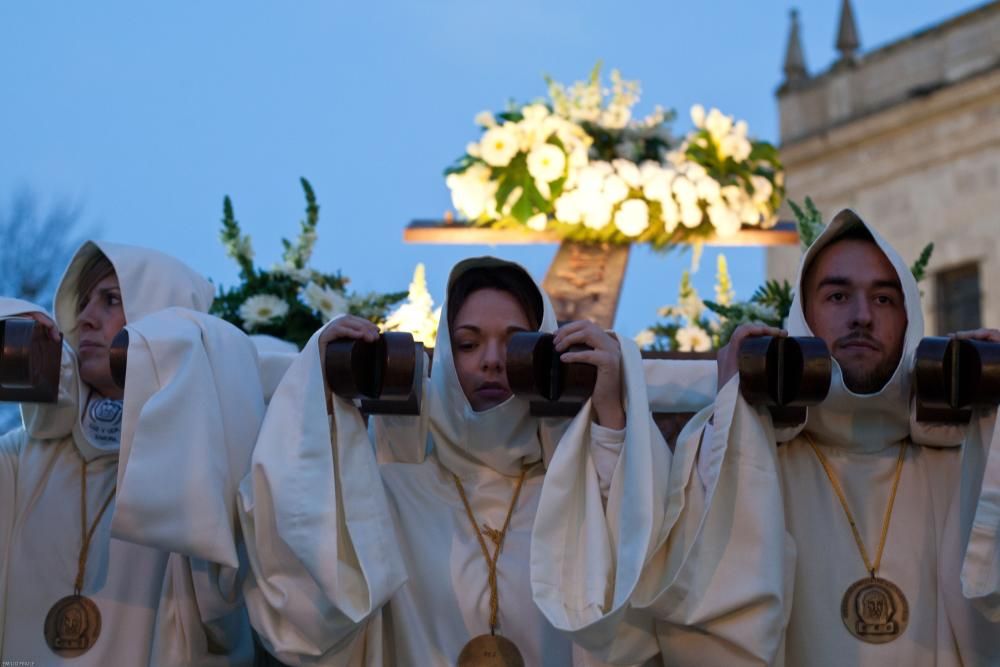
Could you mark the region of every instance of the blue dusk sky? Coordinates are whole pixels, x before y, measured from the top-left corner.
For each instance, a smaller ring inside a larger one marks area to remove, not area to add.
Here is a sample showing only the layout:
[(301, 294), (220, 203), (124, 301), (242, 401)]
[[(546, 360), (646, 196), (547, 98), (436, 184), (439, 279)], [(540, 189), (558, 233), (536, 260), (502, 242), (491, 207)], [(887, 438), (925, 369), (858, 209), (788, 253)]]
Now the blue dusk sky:
[[(502, 108), (509, 99), (526, 102), (545, 95), (544, 73), (567, 83), (585, 78), (597, 60), (642, 83), (641, 116), (658, 104), (677, 110), (676, 134), (690, 129), (688, 109), (696, 102), (748, 121), (752, 135), (776, 141), (776, 101), (792, 3), (769, 0), (635, 1), (549, 0), (490, 3), (467, 0), (353, 2), (228, 0), (139, 3), (113, 0), (105, 2), (2, 2), (0, 10), (0, 207), (18, 187), (32, 188), (46, 205), (65, 197), (83, 204), (86, 222), (99, 226), (102, 238), (156, 247), (183, 259), (218, 283), (232, 284), (238, 271), (217, 240), (223, 194), (232, 196), (238, 220), (253, 238), (259, 263), (270, 265), (280, 257), (280, 237), (295, 235), (304, 204), (297, 178), (311, 179), (321, 204), (320, 238), (313, 264), (322, 271), (343, 270), (356, 290), (405, 290), (416, 262), (425, 262), (431, 292), (439, 302), (450, 265), (468, 255), (493, 253), (519, 261), (541, 279), (557, 246), (436, 246), (403, 244), (402, 229), (413, 218), (440, 218), (451, 202), (441, 171), (480, 134), (472, 119), (479, 110)], [(681, 270), (690, 263), (686, 253), (658, 254), (640, 247), (633, 250), (616, 328), (630, 336), (655, 320), (655, 308), (674, 301)], [(869, 50), (981, 4), (956, 0), (854, 0), (863, 50)], [(834, 43), (840, 0), (798, 1), (807, 66), (814, 73), (835, 60)], [(761, 249), (726, 249), (739, 298), (747, 298), (764, 276)], [(711, 296), (717, 248), (707, 248), (695, 284), (704, 297)]]

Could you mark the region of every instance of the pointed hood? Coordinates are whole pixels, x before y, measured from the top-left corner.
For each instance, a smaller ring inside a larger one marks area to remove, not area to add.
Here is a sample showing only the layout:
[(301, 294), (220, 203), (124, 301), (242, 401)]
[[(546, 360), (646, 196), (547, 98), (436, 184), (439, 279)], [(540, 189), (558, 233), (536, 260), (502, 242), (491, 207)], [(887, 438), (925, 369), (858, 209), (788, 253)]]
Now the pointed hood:
[(793, 302), (786, 327), (790, 336), (815, 336), (805, 318), (802, 301), (803, 283), (806, 271), (822, 249), (857, 226), (865, 228), (896, 271), (902, 288), (907, 324), (900, 361), (893, 375), (881, 390), (872, 394), (859, 395), (846, 388), (839, 363), (833, 360), (830, 392), (822, 404), (810, 408), (805, 428), (822, 443), (858, 450), (877, 451), (910, 435), (910, 407), (912, 388), (912, 368), (916, 349), (923, 336), (924, 327), (918, 286), (907, 264), (879, 233), (851, 210), (845, 209), (839, 213), (804, 254), (800, 265)]
[[(459, 383), (452, 350), (448, 315), (451, 304), (446, 302), (442, 308), (435, 346), (430, 382), (429, 423), (434, 453), (445, 468), (461, 477), (473, 474), (477, 468), (484, 466), (506, 475), (517, 475), (523, 465), (541, 461), (543, 457), (539, 428), (540, 420), (529, 415), (529, 402), (516, 396), (493, 408), (479, 412), (474, 411)], [(521, 265), (492, 257), (479, 257), (465, 260), (457, 264), (451, 272), (448, 283), (448, 294), (459, 277), (473, 268), (511, 267), (523, 273), (536, 286), (542, 305), (539, 331), (554, 332), (557, 327), (555, 313), (547, 296)]]
[(59, 401), (55, 404), (22, 404), (22, 413), (26, 428), (33, 437), (44, 439), (64, 437), (72, 433), (84, 459), (90, 460), (104, 454), (116, 453), (92, 444), (80, 426), (88, 392), (77, 371), (76, 349), (78, 342), (77, 319), (77, 295), (80, 273), (87, 262), (97, 253), (103, 253), (113, 266), (120, 285), (126, 322), (134, 322), (149, 314), (170, 307), (181, 307), (206, 313), (213, 300), (214, 289), (210, 282), (178, 259), (152, 249), (100, 241), (87, 241), (77, 250), (62, 278), (55, 296), (55, 319), (65, 338)]

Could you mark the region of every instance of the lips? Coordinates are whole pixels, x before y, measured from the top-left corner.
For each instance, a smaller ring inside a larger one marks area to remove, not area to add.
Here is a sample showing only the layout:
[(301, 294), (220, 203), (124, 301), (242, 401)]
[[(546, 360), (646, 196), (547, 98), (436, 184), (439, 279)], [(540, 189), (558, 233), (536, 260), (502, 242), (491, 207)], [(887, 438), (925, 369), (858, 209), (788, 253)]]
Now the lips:
[(880, 351), (878, 344), (873, 341), (866, 339), (851, 339), (840, 343), (839, 342), (838, 347), (843, 350), (859, 350)]
[(506, 398), (511, 393), (509, 388), (499, 383), (493, 382), (486, 382), (477, 387), (476, 392), (479, 395), (486, 398)]

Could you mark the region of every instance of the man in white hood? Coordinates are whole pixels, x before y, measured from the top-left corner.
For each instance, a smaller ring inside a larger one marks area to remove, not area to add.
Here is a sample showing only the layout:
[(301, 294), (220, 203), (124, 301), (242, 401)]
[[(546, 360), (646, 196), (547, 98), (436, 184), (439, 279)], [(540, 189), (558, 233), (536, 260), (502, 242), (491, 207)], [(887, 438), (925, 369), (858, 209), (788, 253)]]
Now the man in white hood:
[[(0, 299), (0, 318), (28, 316), (48, 326), (54, 338), (64, 337), (58, 403), (22, 405), (24, 427), (0, 437), (0, 654), (5, 664), (72, 665), (250, 665), (254, 650), (241, 592), (242, 576), (234, 530), (235, 485), (217, 484), (219, 476), (241, 477), (264, 409), (259, 380), (236, 382), (222, 393), (211, 380), (208, 360), (223, 346), (232, 353), (215, 370), (235, 372), (243, 359), (255, 360), (251, 342), (209, 323), (212, 285), (181, 262), (156, 251), (115, 244), (88, 242), (75, 254), (58, 289), (55, 302), (55, 323), (36, 305), (13, 299)], [(128, 391), (124, 393), (111, 378), (109, 344), (127, 322), (131, 333)], [(227, 465), (205, 441), (246, 442), (242, 470), (236, 455), (228, 455), (235, 472), (217, 473)], [(240, 403), (241, 424), (218, 425), (221, 418), (231, 419), (233, 401)]]
[[(506, 342), (515, 331), (556, 331), (555, 316), (546, 296), (520, 266), (490, 257), (462, 261), (452, 270), (420, 416), (372, 419), (373, 444), (355, 405), (327, 392), (322, 373), (322, 353), (328, 340), (341, 337), (374, 340), (378, 330), (368, 322), (344, 316), (317, 332), (285, 376), (270, 403), (254, 455), (251, 473), (241, 485), (240, 503), (254, 577), (246, 596), (252, 622), (271, 653), (290, 664), (451, 666), (456, 664), (601, 665), (598, 659), (575, 645), (540, 613), (532, 598), (548, 583), (535, 578), (533, 525), (554, 465), (553, 485), (563, 484), (574, 472), (566, 468), (581, 447), (594, 455), (583, 472), (592, 493), (574, 498), (589, 511), (564, 515), (562, 522), (595, 521), (589, 542), (565, 542), (563, 529), (551, 532), (552, 549), (591, 550), (603, 566), (613, 562), (602, 502), (619, 505), (623, 476), (648, 495), (658, 476), (666, 476), (668, 459), (646, 460), (619, 453), (626, 440), (637, 451), (649, 452), (656, 429), (650, 418), (639, 352), (632, 341), (617, 342), (593, 323), (566, 324), (554, 336), (563, 360), (595, 364), (599, 374), (593, 396), (574, 419), (548, 420), (531, 417), (527, 400), (511, 395), (505, 373)], [(657, 525), (645, 510), (645, 521), (631, 526), (637, 541), (650, 540)], [(617, 594), (599, 597), (620, 615), (632, 590), (623, 585)], [(587, 344), (592, 351), (565, 352), (576, 343)], [(637, 574), (645, 554), (627, 562)], [(589, 591), (584, 605), (589, 609), (596, 592)], [(599, 577), (605, 587), (614, 568)], [(573, 575), (554, 564), (558, 577)], [(594, 582), (592, 572), (580, 573), (579, 578)], [(506, 662), (484, 662), (489, 654)]]
[[(976, 411), (968, 429), (928, 426), (913, 420), (912, 371), (915, 350), (923, 335), (920, 292), (906, 264), (878, 233), (847, 209), (839, 214), (804, 255), (786, 331), (752, 325), (741, 326), (718, 356), (719, 391), (714, 403), (696, 415), (681, 435), (672, 465), (664, 545), (684, 557), (652, 559), (634, 602), (658, 618), (658, 636), (668, 664), (905, 665), (909, 666), (1000, 665), (1000, 562), (997, 533), (1000, 516), (1000, 448), (995, 409)], [(826, 342), (834, 359), (831, 391), (798, 428), (775, 430), (767, 409), (749, 406), (740, 395), (737, 367), (739, 345), (746, 337), (762, 335), (818, 336)], [(980, 330), (957, 335), (1000, 342), (1000, 330)]]

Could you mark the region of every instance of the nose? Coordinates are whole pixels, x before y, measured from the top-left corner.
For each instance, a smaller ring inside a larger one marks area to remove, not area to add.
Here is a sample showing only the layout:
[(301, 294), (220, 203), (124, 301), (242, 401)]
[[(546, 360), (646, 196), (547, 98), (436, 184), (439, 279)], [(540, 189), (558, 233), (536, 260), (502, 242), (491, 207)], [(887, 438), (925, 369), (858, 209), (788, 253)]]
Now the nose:
[(493, 340), (488, 340), (484, 346), (481, 362), (481, 370), (488, 372), (490, 371), (498, 373), (503, 373), (505, 362), (506, 347), (503, 341)]
[(97, 315), (97, 308), (92, 299), (80, 312), (78, 315), (78, 325), (81, 329), (90, 330), (96, 330), (100, 328), (100, 324)]
[(870, 302), (866, 297), (853, 299), (854, 307), (852, 321), (852, 328), (871, 328), (873, 313)]

